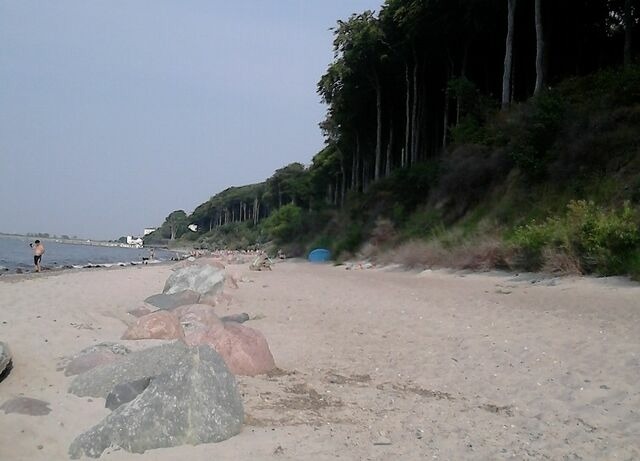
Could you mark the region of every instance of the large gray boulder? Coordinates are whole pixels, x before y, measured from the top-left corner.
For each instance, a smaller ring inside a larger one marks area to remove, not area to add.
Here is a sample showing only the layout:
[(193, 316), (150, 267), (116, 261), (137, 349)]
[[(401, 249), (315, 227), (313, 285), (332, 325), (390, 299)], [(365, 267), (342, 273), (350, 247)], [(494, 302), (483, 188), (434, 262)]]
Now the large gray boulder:
[(218, 354), (209, 347), (203, 346), (188, 351), (173, 370), (151, 379), (149, 386), (134, 400), (117, 408), (101, 422), (75, 439), (69, 449), (69, 454), (74, 460), (83, 456), (98, 457), (109, 447), (120, 447), (132, 453), (142, 453), (150, 449), (170, 447), (186, 444), (192, 445), (223, 441), (239, 433), (242, 427), (244, 416), (241, 397), (238, 392), (235, 379)]
[(87, 347), (71, 358), (65, 359), (59, 364), (59, 370), (64, 369), (66, 376), (73, 376), (87, 371), (98, 366), (114, 362), (123, 357), (131, 352), (127, 347), (116, 343), (106, 342)]
[(224, 270), (211, 265), (192, 265), (176, 270), (167, 280), (163, 292), (165, 294), (173, 294), (188, 290), (198, 293), (203, 297), (213, 298), (224, 289)]
[(96, 367), (77, 376), (70, 384), (69, 392), (80, 397), (88, 396), (105, 398), (117, 384), (130, 382), (145, 378), (151, 378), (174, 369), (181, 360), (188, 353), (188, 348), (183, 342), (176, 342), (134, 352), (113, 363)]
[(150, 378), (144, 378), (127, 383), (117, 384), (108, 395), (106, 399), (105, 407), (111, 410), (115, 410), (118, 407), (133, 400), (147, 388), (150, 383)]
[(201, 296), (198, 292), (191, 290), (185, 290), (171, 294), (165, 294), (165, 293), (153, 295), (145, 299), (144, 302), (162, 310), (171, 310), (184, 305), (198, 304)]
[(0, 342), (0, 380), (4, 378), (8, 374), (11, 369), (12, 363), (12, 356), (10, 350), (6, 344), (7, 343)]

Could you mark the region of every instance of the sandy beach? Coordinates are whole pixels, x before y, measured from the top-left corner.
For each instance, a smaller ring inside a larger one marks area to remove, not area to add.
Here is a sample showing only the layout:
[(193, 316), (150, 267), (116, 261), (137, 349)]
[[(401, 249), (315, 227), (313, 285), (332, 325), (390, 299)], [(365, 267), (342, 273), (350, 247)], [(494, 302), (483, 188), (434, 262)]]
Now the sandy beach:
[[(502, 274), (455, 274), (439, 271), (421, 273), (377, 270), (357, 270), (295, 262), (278, 263), (272, 271), (250, 272), (247, 266), (231, 266), (243, 277), (230, 305), (216, 310), (219, 315), (246, 311), (253, 318), (246, 324), (264, 332), (280, 371), (266, 376), (237, 378), (244, 401), (246, 421), (242, 434), (221, 443), (153, 450), (138, 456), (119, 449), (104, 452), (105, 460), (243, 460), (256, 459), (303, 460), (473, 459), (632, 460), (640, 457), (640, 287), (620, 279), (548, 278)], [(0, 404), (19, 395), (48, 401), (52, 412), (42, 417), (0, 412), (0, 460), (65, 460), (71, 440), (109, 414), (102, 399), (79, 398), (66, 392), (72, 378), (57, 370), (60, 361), (95, 343), (118, 340), (133, 318), (127, 311), (142, 304), (143, 298), (161, 292), (172, 267), (167, 265), (106, 270), (90, 270), (0, 278), (0, 340), (7, 342), (13, 352), (14, 370), (0, 385)]]

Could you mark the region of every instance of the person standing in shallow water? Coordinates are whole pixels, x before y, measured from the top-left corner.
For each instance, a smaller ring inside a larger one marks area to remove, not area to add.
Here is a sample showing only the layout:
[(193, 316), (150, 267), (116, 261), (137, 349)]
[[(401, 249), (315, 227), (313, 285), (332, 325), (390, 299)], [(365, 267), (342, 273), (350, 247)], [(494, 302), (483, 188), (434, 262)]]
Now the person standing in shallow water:
[(41, 267), (40, 263), (43, 255), (45, 251), (44, 245), (39, 240), (35, 240), (34, 244), (30, 244), (33, 250), (34, 258), (34, 264), (36, 272), (41, 272)]

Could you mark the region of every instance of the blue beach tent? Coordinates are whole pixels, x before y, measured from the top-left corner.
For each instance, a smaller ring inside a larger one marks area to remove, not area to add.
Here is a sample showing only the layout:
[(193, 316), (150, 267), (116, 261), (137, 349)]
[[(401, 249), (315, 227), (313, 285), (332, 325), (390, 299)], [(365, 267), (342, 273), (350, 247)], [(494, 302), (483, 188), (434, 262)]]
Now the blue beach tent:
[(321, 263), (329, 261), (331, 257), (330, 251), (326, 249), (318, 248), (320, 249), (315, 249), (310, 252), (308, 256), (308, 260), (313, 263)]

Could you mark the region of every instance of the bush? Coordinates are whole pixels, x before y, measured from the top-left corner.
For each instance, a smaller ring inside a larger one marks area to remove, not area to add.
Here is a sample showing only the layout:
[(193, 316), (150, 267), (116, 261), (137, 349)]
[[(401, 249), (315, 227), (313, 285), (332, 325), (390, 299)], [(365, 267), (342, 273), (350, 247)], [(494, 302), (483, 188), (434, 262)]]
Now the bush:
[(422, 210), (412, 213), (405, 223), (402, 229), (402, 237), (406, 239), (425, 238), (431, 236), (433, 229), (441, 224), (441, 219), (438, 212), (434, 210)]
[(303, 230), (303, 214), (301, 208), (293, 204), (288, 204), (280, 208), (269, 216), (263, 223), (264, 228), (268, 235), (280, 243), (286, 243), (296, 238)]
[(522, 259), (521, 264), (528, 269), (539, 269), (544, 263), (544, 252), (555, 254), (561, 252), (574, 261), (571, 265), (578, 266), (581, 272), (596, 273), (603, 275), (634, 274), (637, 254), (640, 250), (640, 232), (638, 226), (638, 213), (626, 202), (621, 209), (608, 211), (598, 207), (593, 202), (581, 201), (570, 201), (565, 216), (558, 218), (550, 218), (543, 223), (532, 222), (515, 230), (512, 241), (519, 251)]
[(506, 135), (510, 140), (508, 147), (515, 164), (530, 178), (537, 178), (545, 174), (550, 160), (550, 150), (555, 141), (561, 126), (566, 109), (565, 105), (560, 94), (552, 91), (546, 91), (535, 97), (530, 104), (521, 106), (506, 127)]
[(345, 252), (352, 253), (356, 251), (361, 244), (364, 238), (364, 232), (362, 226), (357, 223), (352, 223), (347, 228), (343, 234), (341, 239), (336, 243), (335, 250), (335, 255), (336, 257)]

